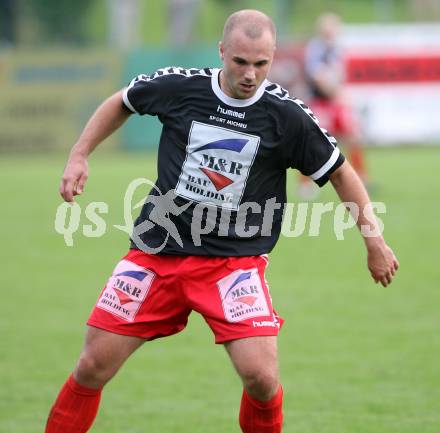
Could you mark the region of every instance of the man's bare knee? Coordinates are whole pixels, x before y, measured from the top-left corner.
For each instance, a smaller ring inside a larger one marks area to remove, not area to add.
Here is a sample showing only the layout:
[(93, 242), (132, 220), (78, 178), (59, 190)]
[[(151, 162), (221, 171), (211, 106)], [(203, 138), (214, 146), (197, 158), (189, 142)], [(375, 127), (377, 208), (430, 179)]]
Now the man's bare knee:
[(83, 386), (94, 388), (101, 388), (114, 376), (125, 361), (138, 347), (143, 344), (144, 340), (135, 337), (119, 335), (91, 327), (87, 332), (85, 344), (80, 356), (76, 367), (74, 371), (74, 377)]
[(235, 368), (240, 376), (244, 386), (251, 397), (260, 400), (269, 400), (276, 394), (279, 388), (279, 380), (276, 337), (252, 337), (249, 338), (231, 341), (225, 345)]
[(112, 365), (111, 362), (106, 362), (103, 360), (84, 350), (81, 354), (74, 372), (74, 376), (77, 381), (84, 386), (87, 386), (93, 388), (102, 388), (114, 375), (118, 368)]
[(246, 390), (250, 396), (256, 399), (265, 401), (266, 400), (270, 400), (277, 392), (280, 385), (279, 380), (278, 373), (275, 371), (266, 371), (250, 371), (243, 374), (242, 377), (243, 384)]

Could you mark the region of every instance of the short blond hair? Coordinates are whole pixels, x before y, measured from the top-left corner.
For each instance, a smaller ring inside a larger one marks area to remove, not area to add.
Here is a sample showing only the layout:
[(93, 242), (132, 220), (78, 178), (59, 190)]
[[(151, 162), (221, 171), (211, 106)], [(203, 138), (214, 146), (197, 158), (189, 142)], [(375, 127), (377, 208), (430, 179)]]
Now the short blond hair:
[(226, 20), (223, 31), (223, 43), (227, 43), (230, 36), (235, 29), (238, 28), (243, 31), (245, 35), (252, 39), (259, 39), (265, 31), (269, 31), (271, 34), (275, 44), (276, 38), (276, 28), (272, 19), (261, 11), (250, 9), (244, 9), (231, 14)]

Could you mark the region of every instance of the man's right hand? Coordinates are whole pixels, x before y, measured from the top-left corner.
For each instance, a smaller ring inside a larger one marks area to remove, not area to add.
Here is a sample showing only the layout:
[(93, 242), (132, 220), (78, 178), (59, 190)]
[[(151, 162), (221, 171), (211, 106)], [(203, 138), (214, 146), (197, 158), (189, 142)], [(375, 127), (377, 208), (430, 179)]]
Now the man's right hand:
[(123, 90), (120, 90), (105, 100), (98, 108), (88, 121), (77, 142), (73, 147), (62, 177), (59, 191), (64, 200), (70, 203), (74, 203), (74, 196), (81, 194), (88, 177), (88, 168), (87, 157), (96, 147), (100, 143), (110, 135), (124, 123), (132, 113), (123, 103)]
[(84, 156), (77, 154), (71, 154), (67, 163), (62, 177), (59, 191), (61, 195), (66, 202), (73, 203), (74, 201), (74, 196), (81, 194), (83, 190), (88, 177), (88, 164), (87, 160)]

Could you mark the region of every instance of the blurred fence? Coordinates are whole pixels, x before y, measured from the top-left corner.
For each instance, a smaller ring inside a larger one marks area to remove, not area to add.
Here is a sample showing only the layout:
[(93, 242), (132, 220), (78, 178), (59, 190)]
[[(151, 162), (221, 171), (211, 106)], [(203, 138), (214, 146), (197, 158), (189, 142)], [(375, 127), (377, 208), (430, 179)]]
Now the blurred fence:
[[(302, 75), (302, 44), (312, 32), (316, 15), (326, 9), (332, 9), (341, 14), (346, 22), (380, 20), (380, 25), (350, 25), (346, 27), (345, 44), (349, 51), (348, 74), (351, 79), (349, 90), (361, 118), (366, 142), (370, 144), (440, 143), (440, 124), (436, 118), (440, 110), (440, 28), (438, 24), (397, 26), (389, 23), (395, 20), (440, 19), (440, 2), (432, 0), (341, 0), (337, 1), (279, 0), (167, 0), (162, 1), (122, 0), (29, 0), (0, 0), (0, 152), (45, 151), (70, 148), (90, 115), (103, 99), (126, 84), (133, 77), (141, 73), (149, 73), (160, 67), (173, 66), (195, 67), (220, 66), (216, 46), (225, 17), (233, 11), (245, 7), (255, 7), (273, 15), (280, 31), (280, 44), (271, 77), (299, 97), (307, 98)], [(133, 116), (118, 136), (110, 139), (112, 145), (120, 144), (124, 149), (155, 148), (159, 140), (160, 124), (156, 118)], [(180, 38), (170, 25), (178, 18), (187, 20), (185, 34)], [(191, 7), (191, 13), (181, 14), (182, 7)]]
[[(0, 152), (51, 151), (71, 147), (88, 118), (104, 98), (121, 86), (121, 55), (101, 51), (52, 50), (43, 52), (8, 52), (0, 57)], [(115, 139), (110, 139), (115, 145)]]
[(338, 14), (348, 23), (364, 23), (373, 22), (386, 23), (399, 22), (436, 21), (440, 20), (440, 2), (435, 0), (242, 0), (44, 0), (0, 0), (0, 46), (40, 47), (59, 44), (87, 47), (93, 46), (132, 47), (175, 44), (180, 46), (201, 40), (209, 44), (217, 42), (225, 19), (230, 13), (243, 8), (254, 8), (259, 9), (273, 17), (277, 25), (279, 36), (283, 39), (308, 37), (313, 31), (313, 24), (316, 17), (324, 11), (330, 10)]

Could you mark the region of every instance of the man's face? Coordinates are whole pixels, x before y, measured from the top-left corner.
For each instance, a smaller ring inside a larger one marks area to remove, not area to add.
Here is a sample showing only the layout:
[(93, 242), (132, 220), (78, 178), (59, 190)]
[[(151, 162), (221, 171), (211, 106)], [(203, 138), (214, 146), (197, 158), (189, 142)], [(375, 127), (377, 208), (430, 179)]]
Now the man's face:
[(220, 42), (219, 51), (224, 64), (223, 70), (220, 76), (221, 89), (230, 97), (238, 99), (246, 99), (251, 98), (268, 75), (273, 59), (275, 47), (273, 37), (269, 30), (264, 31), (260, 37), (255, 39), (250, 38), (243, 32), (239, 29), (235, 29), (230, 35), (226, 43)]

